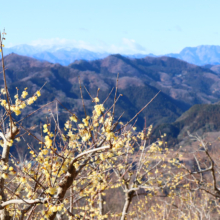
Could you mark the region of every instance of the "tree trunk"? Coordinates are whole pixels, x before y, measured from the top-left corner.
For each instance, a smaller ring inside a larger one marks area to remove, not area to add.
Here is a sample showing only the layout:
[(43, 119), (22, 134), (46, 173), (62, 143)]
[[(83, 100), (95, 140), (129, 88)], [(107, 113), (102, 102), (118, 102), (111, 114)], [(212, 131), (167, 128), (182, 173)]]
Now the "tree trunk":
[[(58, 201), (62, 202), (66, 193), (66, 192), (70, 186), (71, 186), (74, 179), (76, 178), (77, 174), (75, 167), (71, 164), (69, 167), (68, 171), (66, 175), (59, 185), (58, 192), (56, 196), (57, 200)], [(49, 220), (54, 220), (57, 214), (57, 212), (54, 212), (49, 218)]]
[[(5, 165), (8, 163), (9, 152), (10, 148), (11, 147), (7, 146), (6, 141), (4, 141), (5, 144), (4, 145), (2, 155), (2, 159), (1, 157), (3, 164), (2, 163), (3, 167)], [(0, 177), (0, 192), (1, 200), (3, 201), (7, 201), (6, 194), (5, 196), (4, 189), (5, 180), (1, 175)], [(5, 210), (7, 209), (2, 209), (4, 210), (0, 210), (0, 220), (7, 220), (11, 219), (7, 211)]]
[(101, 215), (102, 217), (103, 213), (103, 199), (101, 193), (100, 191), (98, 195), (99, 195), (99, 215)]
[(122, 213), (121, 220), (126, 220), (127, 218), (127, 213), (131, 203), (134, 193), (134, 191), (132, 191), (130, 192), (125, 194), (125, 202)]
[[(7, 165), (8, 165), (9, 155), (10, 148), (7, 144), (7, 141), (14, 140), (15, 136), (19, 133), (19, 129), (13, 124), (12, 123), (12, 128), (8, 130), (6, 135), (4, 137), (4, 135), (1, 131), (0, 134), (1, 138), (3, 139), (4, 143), (1, 160), (2, 164), (2, 166)], [(1, 200), (3, 201), (7, 201), (6, 195), (4, 193), (4, 188), (5, 180), (1, 175), (0, 178), (0, 196), (2, 197)], [(2, 209), (4, 210), (0, 210), (0, 220), (9, 220), (13, 218), (11, 216), (10, 218), (8, 211), (7, 213), (6, 209)]]

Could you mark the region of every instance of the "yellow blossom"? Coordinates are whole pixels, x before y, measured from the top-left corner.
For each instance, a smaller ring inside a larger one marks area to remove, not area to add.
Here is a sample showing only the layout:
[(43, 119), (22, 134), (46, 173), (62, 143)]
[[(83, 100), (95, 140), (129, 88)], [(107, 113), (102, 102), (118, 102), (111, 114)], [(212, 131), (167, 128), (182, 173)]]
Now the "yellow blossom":
[(50, 136), (46, 136), (45, 139), (45, 144), (47, 147), (51, 147), (52, 145), (52, 140), (48, 137)]
[(4, 173), (1, 175), (3, 179), (7, 179), (8, 178), (8, 174)]
[(12, 171), (13, 169), (13, 167), (9, 167), (9, 171)]
[(36, 93), (39, 98), (41, 96), (41, 92), (38, 90)]
[(70, 119), (72, 121), (77, 122), (77, 118), (75, 114), (71, 116)]
[(25, 102), (22, 102), (19, 106), (19, 108), (24, 109), (26, 106)]
[(32, 97), (27, 100), (27, 104), (30, 105), (34, 103), (34, 99)]
[(51, 187), (47, 189), (47, 192), (51, 194), (52, 195), (54, 195), (56, 192), (56, 187)]
[(1, 100), (1, 105), (4, 106), (5, 106), (7, 102), (5, 101), (7, 100)]
[(26, 181), (25, 177), (21, 177), (20, 180), (20, 181), (24, 183), (25, 181), (26, 183)]
[(89, 140), (91, 136), (91, 135), (88, 131), (82, 138), (83, 141), (85, 142)]
[(93, 102), (99, 103), (97, 102), (99, 102), (99, 98), (97, 97), (96, 96), (93, 100)]
[(1, 91), (2, 94), (6, 94), (6, 92), (4, 88), (2, 88)]
[(89, 123), (87, 119), (82, 119), (83, 122), (86, 127), (90, 124)]
[(79, 128), (83, 129), (84, 127), (84, 125), (82, 124), (78, 124)]
[(2, 168), (3, 170), (7, 170), (8, 169), (8, 165), (4, 165)]
[(29, 94), (28, 93), (27, 91), (23, 91), (21, 97), (23, 98), (27, 98), (25, 97)]

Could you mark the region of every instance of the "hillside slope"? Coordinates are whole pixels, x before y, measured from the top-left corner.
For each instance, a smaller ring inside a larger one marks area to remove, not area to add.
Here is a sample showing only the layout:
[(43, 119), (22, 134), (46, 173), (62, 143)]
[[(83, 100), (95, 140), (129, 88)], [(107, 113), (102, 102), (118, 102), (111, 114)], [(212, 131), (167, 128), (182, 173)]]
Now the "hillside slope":
[(148, 85), (152, 86), (160, 90), (174, 99), (184, 102), (190, 105), (205, 103), (210, 103), (217, 102), (220, 97), (220, 75), (208, 69), (196, 66), (174, 58), (164, 57), (155, 58), (151, 57), (148, 57), (140, 59), (132, 59), (126, 58), (120, 55), (111, 55), (104, 59), (90, 62), (84, 61), (76, 61), (68, 66), (79, 72), (94, 72), (99, 74), (99, 76), (104, 76), (107, 78), (114, 78), (118, 72), (120, 75), (120, 83), (121, 87), (135, 84), (139, 86)]
[(220, 130), (220, 103), (215, 103), (217, 104), (200, 104), (192, 106), (189, 110), (183, 113), (175, 122), (166, 124), (157, 125), (154, 131), (154, 135), (155, 137), (159, 135), (161, 133), (165, 133), (167, 134), (166, 141), (167, 141), (169, 146), (181, 145), (185, 145), (188, 144), (190, 138), (189, 137), (188, 132), (191, 134), (202, 136), (207, 133), (219, 132)]
[[(16, 92), (16, 86), (20, 89), (27, 87), (29, 94), (33, 94), (38, 89), (46, 82), (47, 83), (42, 92), (42, 95), (34, 107), (36, 109), (41, 105), (56, 99), (60, 101), (63, 105), (79, 115), (83, 116), (83, 108), (81, 102), (81, 97), (79, 88), (78, 77), (80, 77), (82, 83), (95, 98), (98, 88), (100, 88), (99, 96), (101, 101), (104, 101), (113, 87), (115, 88), (117, 72), (120, 72), (118, 92), (124, 95), (119, 100), (116, 109), (116, 114), (117, 118), (124, 110), (123, 120), (133, 117), (159, 90), (151, 85), (152, 78), (150, 76), (156, 77), (156, 70), (154, 75), (151, 70), (147, 75), (132, 63), (136, 60), (132, 60), (116, 55), (102, 60), (90, 62), (82, 61), (76, 62), (67, 67), (62, 66), (58, 64), (53, 64), (36, 60), (32, 58), (20, 56), (15, 54), (11, 54), (5, 57), (7, 80), (11, 92)], [(141, 127), (144, 125), (144, 118), (146, 118), (148, 124), (158, 124), (173, 121), (180, 116), (183, 112), (189, 108), (189, 104), (174, 99), (162, 91), (159, 95), (153, 102), (144, 112), (140, 114), (137, 124)], [(89, 95), (83, 87), (83, 94), (88, 112), (91, 112), (93, 104)], [(109, 108), (113, 101), (113, 92), (105, 106)], [(3, 80), (0, 80), (0, 83), (3, 87)], [(40, 119), (35, 116), (34, 120)], [(61, 108), (61, 112), (65, 110)]]

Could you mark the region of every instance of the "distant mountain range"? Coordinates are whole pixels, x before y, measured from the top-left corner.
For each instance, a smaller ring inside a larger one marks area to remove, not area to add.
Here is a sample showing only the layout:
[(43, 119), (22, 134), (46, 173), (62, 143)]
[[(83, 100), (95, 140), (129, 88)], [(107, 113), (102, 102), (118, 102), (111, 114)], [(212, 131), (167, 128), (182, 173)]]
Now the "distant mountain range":
[[(79, 114), (83, 113), (80, 101), (80, 97), (78, 81), (78, 76), (80, 76), (82, 83), (88, 90), (92, 94), (96, 94), (97, 88), (101, 89), (100, 96), (101, 100), (105, 99), (112, 88), (115, 87), (116, 75), (120, 72), (119, 85), (119, 93), (123, 93), (115, 113), (119, 115), (125, 109), (124, 120), (130, 118), (142, 107), (160, 90), (162, 91), (153, 104), (139, 116), (138, 124), (142, 127), (145, 116), (148, 124), (160, 124), (174, 121), (185, 111), (195, 104), (214, 103), (220, 101), (220, 75), (207, 68), (199, 67), (174, 58), (166, 57), (147, 57), (139, 59), (129, 58), (119, 55), (111, 55), (103, 59), (92, 61), (79, 60), (74, 62), (67, 66), (63, 66), (59, 64), (53, 64), (45, 61), (43, 62), (32, 58), (13, 54), (11, 54), (5, 57), (5, 61), (7, 70), (7, 81), (12, 91), (15, 91), (15, 87), (22, 88), (28, 87), (31, 94), (37, 89), (41, 87), (46, 81), (48, 82), (44, 89), (40, 104), (46, 103), (57, 98), (63, 102), (66, 107), (73, 109)], [(85, 90), (84, 94), (88, 109), (91, 111), (92, 103), (90, 98)], [(114, 98), (110, 95), (109, 102)], [(0, 80), (0, 85), (4, 83)]]
[[(20, 45), (9, 48), (5, 48), (4, 52), (5, 56), (11, 53), (15, 53), (20, 55), (29, 56), (36, 59), (40, 60), (44, 60), (53, 63), (58, 63), (62, 65), (66, 66), (73, 62), (77, 60), (85, 60), (90, 61), (104, 58), (111, 54), (107, 53), (99, 53), (90, 51), (85, 49), (71, 48), (65, 48), (56, 46), (50, 47), (42, 47), (26, 45)], [(180, 53), (173, 53), (162, 55), (166, 56), (180, 59), (189, 63), (201, 66), (209, 64), (212, 65), (216, 65), (220, 64), (220, 46), (215, 46), (204, 45), (196, 47), (187, 47), (183, 49)], [(123, 56), (136, 59), (139, 58), (143, 58), (147, 56), (156, 57), (160, 57), (153, 54), (140, 54), (126, 55), (124, 54)]]
[[(8, 85), (11, 91), (16, 93), (16, 87), (21, 90), (22, 88), (29, 87), (28, 91), (31, 95), (46, 82), (48, 82), (42, 91), (41, 99), (35, 107), (36, 108), (53, 100), (56, 98), (62, 102), (64, 106), (72, 110), (79, 115), (83, 116), (83, 109), (81, 103), (81, 98), (78, 81), (78, 76), (80, 76), (82, 84), (86, 87), (90, 94), (95, 96), (99, 87), (100, 89), (99, 96), (101, 101), (104, 101), (113, 87), (115, 87), (117, 73), (120, 73), (118, 92), (124, 95), (120, 99), (116, 108), (116, 115), (118, 118), (124, 110), (123, 121), (135, 115), (159, 90), (156, 83), (160, 81), (160, 70), (164, 72), (170, 72), (170, 65), (167, 59), (170, 60), (174, 58), (157, 58), (131, 59), (118, 55), (112, 55), (100, 60), (92, 61), (76, 61), (67, 67), (57, 64), (52, 64), (48, 62), (39, 61), (35, 59), (14, 54), (9, 54), (5, 59)], [(173, 121), (181, 115), (186, 110), (192, 105), (177, 98), (170, 97), (168, 89), (164, 89), (166, 93), (162, 91), (152, 105), (140, 115), (137, 123), (141, 128), (144, 124), (144, 119), (146, 116), (147, 124), (158, 124)], [(184, 62), (174, 59), (178, 63), (180, 69), (173, 70), (179, 75), (182, 70), (191, 72), (196, 68)], [(91, 113), (93, 104), (91, 99), (87, 92), (83, 90), (84, 99), (89, 113)], [(110, 108), (114, 97), (113, 92), (105, 106)], [(3, 80), (0, 79), (0, 85), (3, 85)], [(36, 117), (32, 120), (39, 120), (40, 117)], [(214, 101), (219, 99), (213, 96)], [(169, 80), (169, 75), (166, 80)], [(168, 74), (175, 74), (174, 72)]]
[(203, 46), (192, 47), (188, 47), (184, 48), (180, 53), (173, 54), (175, 53), (166, 54), (166, 56), (177, 58), (196, 65), (201, 65), (199, 66), (210, 64), (215, 65), (220, 64), (220, 46), (208, 45), (201, 45)]
[(98, 53), (89, 51), (84, 49), (72, 48), (47, 47), (49, 48), (26, 45), (25, 44), (23, 44), (25, 45), (20, 45), (9, 48), (5, 48), (4, 51), (4, 55), (9, 55), (7, 54), (15, 53), (19, 55), (28, 56), (36, 59), (41, 60), (47, 61), (53, 63), (58, 63), (62, 65), (66, 66), (75, 61), (76, 60), (87, 60), (89, 61), (103, 58), (109, 55), (108, 53)]

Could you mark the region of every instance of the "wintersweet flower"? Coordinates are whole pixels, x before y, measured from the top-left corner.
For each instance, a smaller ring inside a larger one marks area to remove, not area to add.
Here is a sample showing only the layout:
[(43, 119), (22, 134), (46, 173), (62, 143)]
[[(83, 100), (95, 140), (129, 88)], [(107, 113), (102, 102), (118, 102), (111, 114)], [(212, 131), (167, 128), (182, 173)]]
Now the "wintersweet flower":
[(93, 100), (93, 102), (99, 103), (97, 102), (99, 102), (99, 98), (97, 97), (96, 96)]
[(85, 142), (89, 140), (91, 136), (91, 135), (88, 131), (82, 138), (83, 141)]
[(83, 122), (86, 127), (90, 124), (89, 123), (87, 119), (82, 119)]
[(28, 92), (27, 91), (23, 91), (21, 97), (25, 99), (28, 94)]
[(8, 165), (4, 165), (2, 168), (2, 170), (7, 170), (8, 169)]
[(67, 122), (66, 120), (65, 127), (66, 128), (68, 129), (72, 127), (72, 126), (69, 120)]
[(21, 177), (20, 180), (23, 184), (24, 183), (26, 182), (26, 178), (25, 177)]
[(13, 167), (9, 167), (9, 171), (11, 171), (15, 169)]
[(56, 187), (51, 187), (47, 189), (47, 192), (53, 195), (56, 193)]
[(45, 139), (45, 144), (47, 147), (51, 147), (52, 145), (52, 140), (48, 137), (50, 136), (46, 136)]
[(32, 97), (35, 102), (37, 100), (37, 96), (34, 96)]
[(26, 106), (25, 102), (22, 102), (19, 106), (20, 109), (24, 109)]
[(48, 150), (47, 149), (43, 149), (45, 150), (42, 150), (42, 152), (44, 155), (48, 154)]
[(75, 114), (71, 116), (70, 119), (72, 121), (77, 122), (77, 118)]
[(41, 92), (38, 90), (36, 93), (39, 98), (41, 96)]
[(2, 94), (6, 94), (6, 92), (4, 88), (2, 88), (1, 91)]
[(34, 103), (34, 99), (32, 97), (27, 100), (27, 104), (30, 105)]
[(4, 173), (1, 175), (3, 179), (7, 179), (9, 177), (7, 173)]
[(14, 111), (17, 116), (21, 114), (21, 112), (18, 106), (16, 106), (13, 111)]
[(100, 116), (101, 115), (101, 111), (102, 113), (105, 109), (103, 105), (104, 104), (98, 104), (100, 105), (96, 105), (94, 106), (96, 114), (98, 115), (96, 116)]
[(1, 105), (4, 106), (5, 106), (7, 102), (5, 101), (7, 100), (1, 100)]

